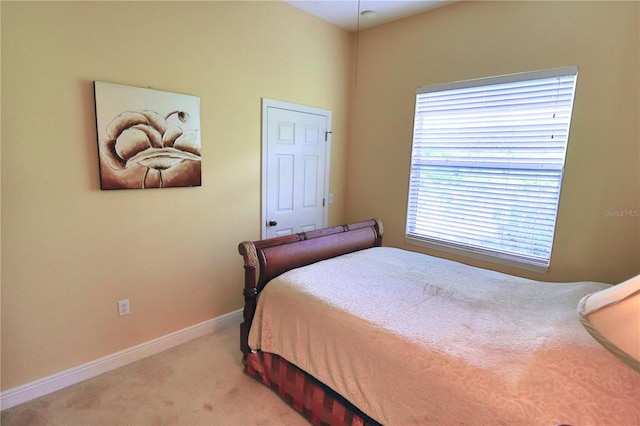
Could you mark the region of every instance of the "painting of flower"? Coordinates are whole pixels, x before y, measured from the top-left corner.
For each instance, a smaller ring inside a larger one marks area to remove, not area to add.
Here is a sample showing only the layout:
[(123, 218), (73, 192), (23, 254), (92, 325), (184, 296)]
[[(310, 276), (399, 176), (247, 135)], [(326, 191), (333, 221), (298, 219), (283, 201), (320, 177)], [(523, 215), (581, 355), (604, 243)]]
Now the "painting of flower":
[(98, 147), (101, 189), (136, 189), (201, 186), (200, 126), (199, 97), (103, 82), (95, 81), (94, 86), (98, 140)]

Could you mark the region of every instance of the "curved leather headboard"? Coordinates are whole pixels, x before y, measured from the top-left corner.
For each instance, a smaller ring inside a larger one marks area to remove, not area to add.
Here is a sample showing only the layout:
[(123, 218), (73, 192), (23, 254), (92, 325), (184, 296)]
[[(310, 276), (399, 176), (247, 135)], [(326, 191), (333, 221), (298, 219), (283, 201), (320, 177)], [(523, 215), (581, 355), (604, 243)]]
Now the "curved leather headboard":
[(367, 221), (321, 229), (279, 237), (252, 242), (248, 241), (243, 242), (237, 247), (244, 258), (245, 267), (249, 270), (254, 270), (259, 266), (260, 270), (256, 288), (259, 292), (270, 280), (291, 269), (359, 250), (381, 245), (383, 229), (382, 222), (378, 219), (372, 219)]
[(259, 248), (256, 246), (260, 272), (257, 288), (259, 292), (264, 285), (272, 279), (291, 269), (359, 250), (376, 246), (378, 242), (378, 233), (374, 227), (364, 227), (358, 229), (345, 231), (338, 233), (309, 238), (307, 235), (303, 235), (301, 240), (272, 247)]

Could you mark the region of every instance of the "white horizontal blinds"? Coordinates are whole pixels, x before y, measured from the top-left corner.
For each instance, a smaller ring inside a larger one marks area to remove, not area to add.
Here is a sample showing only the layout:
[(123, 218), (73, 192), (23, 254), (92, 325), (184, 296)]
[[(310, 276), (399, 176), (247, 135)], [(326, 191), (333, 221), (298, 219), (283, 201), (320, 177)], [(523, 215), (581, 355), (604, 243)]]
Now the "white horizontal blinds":
[(407, 237), (429, 240), (538, 265), (548, 266), (550, 258), (577, 73), (576, 67), (522, 74), (434, 86), (417, 89), (407, 225)]

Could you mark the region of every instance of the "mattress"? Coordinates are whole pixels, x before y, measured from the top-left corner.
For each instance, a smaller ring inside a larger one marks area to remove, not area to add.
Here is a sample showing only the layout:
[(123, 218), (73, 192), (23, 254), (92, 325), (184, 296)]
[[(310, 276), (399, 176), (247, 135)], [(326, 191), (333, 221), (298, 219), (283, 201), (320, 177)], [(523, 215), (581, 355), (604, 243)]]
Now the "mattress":
[(330, 387), (375, 420), (388, 425), (425, 424), (613, 424), (640, 424), (640, 375), (619, 361), (597, 343), (582, 327), (576, 313), (577, 304), (584, 295), (606, 288), (607, 284), (590, 282), (550, 283), (524, 279), (395, 248), (377, 247), (326, 260), (286, 272), (269, 283), (261, 293), (249, 337), (249, 347), (281, 356)]

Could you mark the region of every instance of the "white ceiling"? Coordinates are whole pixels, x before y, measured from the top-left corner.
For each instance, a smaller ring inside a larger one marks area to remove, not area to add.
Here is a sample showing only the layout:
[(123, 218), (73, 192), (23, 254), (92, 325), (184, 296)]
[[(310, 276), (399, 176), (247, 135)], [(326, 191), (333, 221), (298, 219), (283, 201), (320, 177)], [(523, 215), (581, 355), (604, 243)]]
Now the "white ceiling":
[[(354, 32), (359, 29), (361, 30), (423, 12), (452, 3), (460, 0), (283, 0), (298, 8), (349, 31)], [(364, 16), (360, 14), (365, 11), (375, 12), (375, 16)]]

